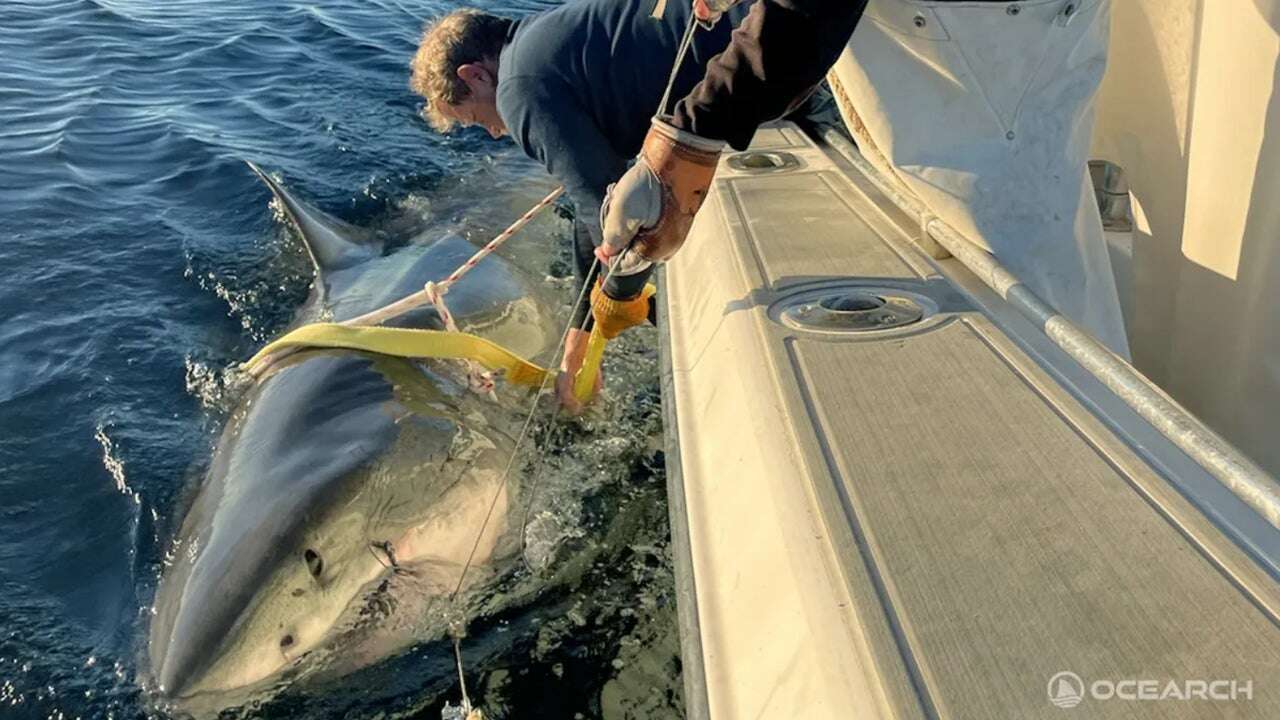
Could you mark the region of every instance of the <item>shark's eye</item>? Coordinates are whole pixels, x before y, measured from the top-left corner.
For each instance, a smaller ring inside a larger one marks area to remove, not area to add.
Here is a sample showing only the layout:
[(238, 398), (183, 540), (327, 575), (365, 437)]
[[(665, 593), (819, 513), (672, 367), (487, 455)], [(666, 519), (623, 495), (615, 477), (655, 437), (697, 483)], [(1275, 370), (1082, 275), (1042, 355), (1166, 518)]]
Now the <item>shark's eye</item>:
[(323, 571), (323, 561), (321, 557), (315, 550), (309, 548), (304, 551), (304, 559), (311, 575), (315, 578), (319, 578)]
[(286, 649), (290, 647), (294, 644), (294, 638), (291, 634), (287, 634), (280, 640), (280, 646), (282, 649)]

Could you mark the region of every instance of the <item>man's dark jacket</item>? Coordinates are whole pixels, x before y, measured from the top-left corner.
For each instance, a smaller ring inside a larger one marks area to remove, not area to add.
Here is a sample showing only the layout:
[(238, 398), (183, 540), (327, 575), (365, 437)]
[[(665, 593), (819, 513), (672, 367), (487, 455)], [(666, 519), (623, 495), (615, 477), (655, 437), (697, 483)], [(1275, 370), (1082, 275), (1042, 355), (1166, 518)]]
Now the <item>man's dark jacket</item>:
[[(689, 0), (573, 0), (560, 7), (515, 21), (499, 58), (497, 108), (515, 142), (531, 157), (541, 162), (565, 187), (586, 232), (578, 243), (579, 270), (591, 263), (591, 247), (600, 241), (599, 209), (608, 185), (618, 179), (639, 151), (652, 117), (656, 114), (680, 42), (692, 12)], [(702, 77), (710, 58), (728, 47), (731, 23), (746, 14), (745, 6), (710, 31), (699, 30), (675, 83), (670, 102), (684, 97)]]

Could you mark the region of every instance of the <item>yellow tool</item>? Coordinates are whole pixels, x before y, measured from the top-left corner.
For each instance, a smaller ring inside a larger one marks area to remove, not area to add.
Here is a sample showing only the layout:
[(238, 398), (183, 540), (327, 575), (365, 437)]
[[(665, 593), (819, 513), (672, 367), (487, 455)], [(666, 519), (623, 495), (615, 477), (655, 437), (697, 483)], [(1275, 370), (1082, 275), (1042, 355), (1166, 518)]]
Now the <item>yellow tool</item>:
[(608, 341), (600, 331), (600, 326), (597, 322), (593, 327), (588, 343), (582, 364), (574, 379), (573, 393), (578, 402), (584, 405), (592, 398), (600, 372), (603, 355)]
[(626, 330), (647, 320), (651, 298), (656, 292), (656, 286), (647, 282), (640, 294), (628, 300), (616, 300), (607, 296), (599, 285), (593, 290), (591, 300), (594, 323), (582, 364), (574, 379), (573, 392), (578, 402), (585, 404), (592, 396), (600, 370), (603, 354), (608, 341)]

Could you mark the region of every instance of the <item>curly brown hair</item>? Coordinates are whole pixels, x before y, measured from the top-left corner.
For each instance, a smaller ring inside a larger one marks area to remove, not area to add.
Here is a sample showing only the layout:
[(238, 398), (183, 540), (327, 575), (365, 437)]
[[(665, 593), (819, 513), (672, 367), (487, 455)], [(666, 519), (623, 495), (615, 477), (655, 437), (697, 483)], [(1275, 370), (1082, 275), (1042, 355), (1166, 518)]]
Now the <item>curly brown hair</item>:
[(469, 92), (467, 85), (458, 77), (458, 68), (467, 64), (496, 60), (505, 42), (512, 20), (473, 9), (461, 9), (443, 16), (426, 25), (417, 51), (411, 63), (410, 89), (427, 100), (423, 113), (425, 118), (436, 131), (449, 132), (457, 123), (440, 111), (444, 105), (455, 105), (467, 99)]

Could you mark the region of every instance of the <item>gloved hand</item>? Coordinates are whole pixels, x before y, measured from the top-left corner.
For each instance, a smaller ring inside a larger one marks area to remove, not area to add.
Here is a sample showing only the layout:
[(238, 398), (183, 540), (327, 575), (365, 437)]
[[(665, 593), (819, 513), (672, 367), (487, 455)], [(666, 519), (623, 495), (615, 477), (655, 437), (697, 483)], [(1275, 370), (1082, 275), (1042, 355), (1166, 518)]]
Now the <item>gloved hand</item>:
[(652, 284), (646, 284), (640, 294), (631, 299), (614, 299), (604, 292), (603, 284), (598, 282), (591, 292), (591, 308), (594, 321), (602, 336), (608, 339), (613, 339), (629, 328), (648, 321), (650, 299), (656, 292), (656, 287)]
[(723, 142), (700, 137), (678, 129), (658, 118), (654, 118), (636, 162), (617, 182), (609, 187), (601, 209), (603, 241), (598, 253), (606, 263), (629, 247), (641, 257), (651, 262), (665, 261), (681, 247), (714, 175)]
[(712, 26), (718, 21), (722, 14), (735, 5), (740, 0), (693, 0), (693, 10), (696, 18), (707, 26)]

